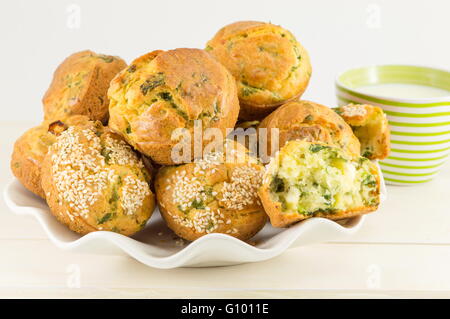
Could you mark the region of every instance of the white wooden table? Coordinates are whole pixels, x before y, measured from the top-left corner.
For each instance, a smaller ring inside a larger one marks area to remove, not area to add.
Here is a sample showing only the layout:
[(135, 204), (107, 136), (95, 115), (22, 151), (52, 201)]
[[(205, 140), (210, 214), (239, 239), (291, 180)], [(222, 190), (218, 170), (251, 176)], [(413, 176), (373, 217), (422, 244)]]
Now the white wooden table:
[[(4, 200), (0, 199), (0, 297), (54, 297), (59, 298), (82, 297), (122, 298), (161, 297), (169, 298), (210, 297), (286, 298), (295, 297), (358, 297), (450, 297), (450, 165), (447, 164), (440, 176), (428, 184), (410, 187), (388, 187), (388, 200), (379, 211), (367, 217), (365, 223), (358, 233), (344, 241), (331, 242), (289, 250), (279, 257), (265, 262), (228, 267), (193, 269), (158, 270), (150, 268), (128, 257), (84, 255), (61, 251), (50, 242), (35, 219), (13, 215), (5, 205)], [(2, 191), (12, 176), (9, 169), (9, 160), (14, 140), (26, 129), (34, 124), (0, 122), (0, 186)]]

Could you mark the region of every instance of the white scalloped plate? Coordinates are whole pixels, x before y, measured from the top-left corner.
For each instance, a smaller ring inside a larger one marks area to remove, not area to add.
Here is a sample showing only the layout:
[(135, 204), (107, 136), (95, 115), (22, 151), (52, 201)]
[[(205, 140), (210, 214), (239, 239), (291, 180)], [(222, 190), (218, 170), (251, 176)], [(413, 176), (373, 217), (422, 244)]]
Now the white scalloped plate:
[[(5, 189), (4, 198), (7, 205), (15, 214), (33, 216), (41, 224), (49, 238), (55, 245), (65, 250), (77, 252), (100, 254), (126, 254), (151, 267), (166, 269), (181, 267), (200, 267), (223, 266), (267, 260), (280, 254), (290, 247), (301, 246), (343, 238), (352, 234), (358, 230), (364, 221), (364, 216), (352, 218), (339, 223), (322, 218), (311, 218), (286, 229), (279, 229), (271, 227), (269, 223), (252, 239), (253, 245), (224, 234), (209, 234), (191, 243), (180, 241), (165, 225), (157, 209), (145, 228), (131, 238), (108, 231), (100, 231), (81, 236), (71, 231), (54, 218), (45, 202), (24, 188), (17, 180), (12, 180)], [(382, 181), (382, 202), (386, 197), (386, 191), (384, 181)]]

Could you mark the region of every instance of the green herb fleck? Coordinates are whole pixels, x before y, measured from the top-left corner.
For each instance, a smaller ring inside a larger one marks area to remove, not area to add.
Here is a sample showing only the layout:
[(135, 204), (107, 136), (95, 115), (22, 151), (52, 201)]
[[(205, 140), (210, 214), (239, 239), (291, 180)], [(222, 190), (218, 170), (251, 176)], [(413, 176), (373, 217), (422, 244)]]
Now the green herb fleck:
[(324, 149), (326, 149), (330, 147), (318, 144), (311, 144), (309, 148), (312, 153), (316, 153)]
[(361, 156), (368, 158), (372, 157), (373, 156), (373, 152), (371, 150), (367, 150), (367, 148), (363, 153), (363, 155)]
[(187, 114), (173, 101), (173, 99), (172, 95), (168, 92), (160, 92), (156, 95), (158, 95), (158, 97), (165, 101), (170, 103), (171, 107), (174, 108), (177, 113), (187, 121), (189, 119)]
[(325, 199), (325, 203), (328, 207), (329, 206), (332, 204), (332, 200), (333, 198), (331, 194), (330, 192), (329, 194), (329, 190), (325, 190), (327, 191), (327, 193), (323, 195), (323, 198)]
[(111, 63), (115, 58), (113, 56), (105, 55), (98, 55), (98, 58), (102, 59), (103, 61), (107, 63)]
[(203, 112), (199, 115), (199, 119), (201, 119), (207, 117), (211, 117), (211, 113), (209, 111), (205, 111)]
[(275, 175), (270, 184), (270, 187), (271, 191), (276, 193), (283, 192), (285, 191), (285, 187), (284, 180), (281, 178)]
[(375, 178), (371, 175), (367, 175), (363, 181), (363, 185), (368, 185), (366, 186), (374, 187), (376, 186), (376, 182)]
[(109, 201), (110, 204), (117, 202), (119, 198), (119, 196), (116, 188), (114, 188), (112, 192), (111, 197)]
[(310, 114), (311, 115), (306, 116), (304, 120), (304, 121), (309, 122), (313, 121), (314, 119), (314, 117)]
[(165, 101), (171, 101), (173, 100), (172, 95), (168, 92), (160, 92), (159, 91), (158, 96)]
[(217, 101), (216, 101), (213, 106), (214, 112), (216, 114), (220, 113), (220, 107)]
[(203, 209), (205, 208), (204, 204), (202, 200), (197, 201), (197, 199), (194, 199), (191, 204), (192, 207), (196, 209)]
[(204, 193), (209, 196), (212, 196), (213, 188), (210, 186), (205, 186), (204, 189)]
[(158, 74), (153, 75), (144, 82), (140, 87), (140, 89), (143, 95), (145, 95), (150, 91), (156, 88), (157, 87), (165, 84), (164, 74), (162, 72), (156, 73)]
[(101, 150), (101, 154), (105, 159), (105, 160), (108, 165), (111, 158), (110, 155), (111, 153), (112, 152), (104, 148)]
[(98, 220), (98, 224), (100, 225), (105, 223), (111, 219), (112, 219), (113, 215), (112, 213), (108, 213), (106, 214), (102, 217), (102, 218)]
[(173, 104), (174, 107), (177, 113), (178, 114), (184, 119), (187, 121), (189, 120), (189, 118), (187, 114), (183, 111), (180, 109), (179, 108), (177, 105)]
[(324, 208), (326, 209), (321, 209), (315, 212), (314, 213), (314, 214), (321, 213), (332, 214), (336, 213), (336, 209), (330, 208)]
[(249, 96), (257, 92), (258, 92), (258, 90), (254, 88), (250, 87), (246, 87), (242, 88), (242, 95), (245, 96)]

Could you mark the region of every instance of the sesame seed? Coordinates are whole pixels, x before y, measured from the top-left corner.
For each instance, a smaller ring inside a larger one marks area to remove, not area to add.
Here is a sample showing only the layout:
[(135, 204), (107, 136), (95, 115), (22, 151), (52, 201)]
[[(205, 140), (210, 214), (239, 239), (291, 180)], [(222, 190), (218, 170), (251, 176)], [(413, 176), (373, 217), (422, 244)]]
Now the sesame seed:
[(252, 166), (238, 166), (233, 169), (230, 183), (226, 182), (224, 183), (221, 191), (223, 195), (220, 201), (224, 204), (226, 208), (231, 209), (241, 210), (257, 201), (257, 191), (262, 181), (262, 171)]
[[(60, 205), (66, 204), (72, 210), (66, 214), (72, 219), (76, 216), (80, 216), (86, 219), (89, 215), (89, 207), (93, 206), (103, 195), (109, 184), (114, 183), (119, 177), (118, 173), (110, 166), (128, 166), (144, 168), (143, 163), (130, 147), (123, 141), (107, 135), (103, 144), (101, 138), (97, 134), (95, 127), (80, 130), (73, 126), (69, 128), (58, 137), (57, 142), (51, 147), (54, 152), (51, 158), (52, 162), (52, 172), (57, 192), (58, 201)], [(139, 179), (134, 175), (129, 175), (124, 178), (125, 184), (122, 188), (122, 206), (126, 214), (132, 215), (141, 207), (146, 196), (150, 195), (150, 190), (147, 182)], [(108, 164), (105, 159), (104, 153), (108, 153)]]
[[(175, 222), (185, 227), (193, 229), (197, 232), (202, 233), (210, 233), (218, 230), (219, 225), (233, 223), (229, 218), (225, 223), (225, 214), (217, 208), (213, 209), (209, 206), (212, 202), (216, 201), (220, 202), (219, 206), (234, 210), (241, 210), (248, 206), (257, 202), (257, 191), (261, 184), (262, 180), (263, 170), (257, 166), (249, 163), (246, 165), (232, 166), (230, 182), (223, 182), (213, 191), (210, 189), (215, 185), (208, 185), (205, 180), (206, 176), (218, 172), (217, 165), (224, 165), (224, 157), (222, 152), (216, 152), (205, 155), (202, 159), (195, 159), (195, 165), (192, 170), (193, 174), (189, 174), (185, 168), (176, 170), (172, 177), (166, 182), (172, 184), (172, 203), (179, 207), (183, 214), (175, 214), (171, 215)], [(231, 233), (237, 233), (237, 229), (231, 229)]]
[(122, 190), (122, 207), (126, 215), (131, 215), (135, 214), (142, 205), (145, 198), (150, 195), (150, 191), (149, 186), (147, 182), (136, 179), (131, 176), (127, 176), (124, 180), (125, 181), (125, 185)]

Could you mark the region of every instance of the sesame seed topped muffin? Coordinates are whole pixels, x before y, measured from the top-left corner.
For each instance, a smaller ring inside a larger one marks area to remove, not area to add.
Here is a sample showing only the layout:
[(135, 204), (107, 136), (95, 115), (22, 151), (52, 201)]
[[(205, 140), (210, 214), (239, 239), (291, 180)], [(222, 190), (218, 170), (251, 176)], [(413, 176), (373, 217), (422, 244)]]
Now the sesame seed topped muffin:
[(279, 106), (287, 101), (299, 98), (303, 93), (308, 85), (312, 70), (308, 53), (290, 32), (279, 26), (267, 23), (252, 21), (240, 21), (223, 27), (207, 44), (206, 50), (219, 61), (232, 73), (236, 80), (241, 109), (239, 117), (246, 120), (253, 120), (260, 119), (268, 115)]
[[(172, 148), (182, 139), (171, 135), (179, 129), (184, 129), (193, 136), (195, 121), (202, 126), (202, 132), (209, 128), (217, 128), (226, 137), (226, 128), (233, 128), (237, 119), (239, 108), (235, 82), (231, 74), (219, 63), (203, 50), (182, 48), (168, 51), (156, 51), (143, 55), (132, 62), (130, 66), (113, 79), (108, 94), (110, 101), (110, 127), (125, 138), (131, 145), (157, 163), (164, 165), (179, 164), (172, 157)], [(209, 144), (210, 140), (203, 138), (203, 145)], [(184, 162), (192, 161), (193, 155)]]
[(250, 239), (265, 225), (267, 217), (257, 196), (257, 190), (261, 184), (264, 167), (257, 160), (249, 155), (245, 147), (235, 142), (227, 141), (223, 150), (206, 154), (203, 158), (192, 163), (186, 164), (180, 166), (164, 167), (158, 172), (155, 183), (157, 198), (161, 213), (167, 224), (178, 236), (191, 241), (210, 233), (221, 233), (228, 234), (242, 240)]
[(52, 82), (49, 87), (43, 98), (44, 112), (45, 119), (49, 121), (63, 120), (69, 116), (74, 115), (84, 115), (88, 116), (90, 120), (98, 120), (106, 123), (108, 119), (108, 113), (109, 101), (107, 96), (107, 92), (111, 80), (118, 72), (126, 67), (126, 63), (121, 58), (113, 56), (100, 54), (87, 50), (72, 54), (68, 57), (59, 65), (54, 74)]
[(150, 177), (141, 159), (121, 137), (105, 127), (99, 122), (89, 122), (85, 125), (73, 126), (62, 133), (51, 147), (45, 158), (42, 169), (42, 186), (46, 196), (47, 202), (56, 218), (72, 230), (81, 234), (85, 234), (93, 231), (104, 230), (112, 231), (125, 235), (131, 235), (143, 228), (153, 212), (155, 204), (153, 195), (149, 187)]
[(83, 124), (88, 123), (88, 117), (77, 115), (66, 118), (64, 122), (60, 121), (50, 122), (46, 121), (40, 125), (30, 129), (21, 136), (15, 143), (11, 160), (11, 169), (15, 177), (29, 190), (40, 197), (46, 198), (41, 186), (41, 166), (50, 146), (55, 142), (58, 135), (72, 125)]

